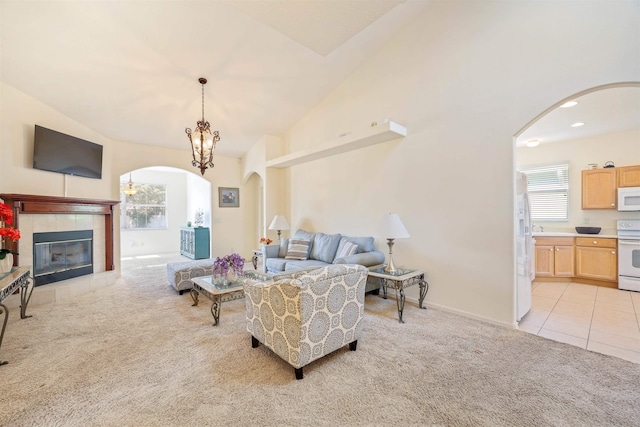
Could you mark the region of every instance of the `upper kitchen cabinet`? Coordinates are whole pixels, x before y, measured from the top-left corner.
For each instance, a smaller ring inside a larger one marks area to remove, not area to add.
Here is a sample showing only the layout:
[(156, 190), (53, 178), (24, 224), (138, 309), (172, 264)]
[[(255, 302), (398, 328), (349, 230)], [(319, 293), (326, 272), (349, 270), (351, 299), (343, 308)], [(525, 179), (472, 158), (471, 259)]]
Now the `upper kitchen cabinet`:
[(603, 169), (585, 170), (582, 171), (582, 209), (616, 209), (616, 187), (617, 177), (615, 168), (601, 168)]
[(617, 181), (618, 187), (640, 187), (640, 164), (635, 166), (631, 166), (621, 167), (617, 168)]

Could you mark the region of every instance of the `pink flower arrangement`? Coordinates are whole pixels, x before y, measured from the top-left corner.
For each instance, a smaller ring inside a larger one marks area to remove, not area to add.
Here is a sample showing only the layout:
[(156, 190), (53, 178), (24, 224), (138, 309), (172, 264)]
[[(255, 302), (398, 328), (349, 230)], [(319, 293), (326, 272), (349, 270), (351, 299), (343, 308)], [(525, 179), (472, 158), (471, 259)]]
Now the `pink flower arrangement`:
[[(6, 227), (6, 225), (11, 225), (13, 222), (13, 212), (11, 208), (7, 205), (3, 203), (0, 203), (0, 237), (4, 237), (15, 242), (20, 239), (20, 232), (18, 229), (11, 227)], [(0, 260), (4, 259), (9, 252), (18, 256), (18, 253), (12, 250), (2, 248), (0, 251)]]

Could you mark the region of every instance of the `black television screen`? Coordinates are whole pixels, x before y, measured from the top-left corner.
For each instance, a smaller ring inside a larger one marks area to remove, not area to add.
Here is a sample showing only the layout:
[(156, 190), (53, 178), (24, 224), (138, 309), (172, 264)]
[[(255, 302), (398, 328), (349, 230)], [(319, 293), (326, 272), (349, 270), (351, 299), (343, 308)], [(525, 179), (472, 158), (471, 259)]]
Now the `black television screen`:
[(37, 169), (97, 179), (101, 179), (102, 171), (102, 159), (103, 147), (100, 145), (36, 125), (35, 125), (34, 148), (33, 167)]

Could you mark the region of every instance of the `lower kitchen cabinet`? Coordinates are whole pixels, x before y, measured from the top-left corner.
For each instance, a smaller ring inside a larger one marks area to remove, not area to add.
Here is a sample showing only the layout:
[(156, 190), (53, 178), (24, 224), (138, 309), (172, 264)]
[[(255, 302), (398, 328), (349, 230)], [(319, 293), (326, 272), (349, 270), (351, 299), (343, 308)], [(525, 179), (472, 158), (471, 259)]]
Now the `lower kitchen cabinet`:
[(580, 277), (589, 279), (614, 282), (618, 281), (617, 264), (617, 240), (612, 238), (583, 238), (581, 237), (576, 239), (576, 277)]
[(574, 267), (575, 259), (574, 238), (543, 238), (537, 237), (536, 242), (535, 251), (536, 277), (574, 277)]

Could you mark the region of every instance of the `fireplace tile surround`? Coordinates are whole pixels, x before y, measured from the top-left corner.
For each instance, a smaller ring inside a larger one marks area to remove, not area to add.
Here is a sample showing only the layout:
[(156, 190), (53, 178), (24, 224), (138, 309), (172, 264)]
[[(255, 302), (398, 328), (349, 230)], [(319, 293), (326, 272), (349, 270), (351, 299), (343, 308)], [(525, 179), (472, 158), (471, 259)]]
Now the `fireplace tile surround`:
[[(113, 208), (120, 201), (82, 199), (14, 194), (0, 194), (0, 198), (14, 209), (14, 223), (21, 233), (21, 239), (15, 247), (20, 254), (17, 258), (18, 265), (33, 265), (33, 233), (63, 231), (93, 230), (93, 251), (94, 273), (88, 275), (39, 286), (35, 288), (29, 305), (35, 305), (53, 302), (71, 301), (75, 296), (115, 283), (117, 278), (113, 258)], [(20, 304), (19, 295), (13, 295), (4, 302), (10, 308), (17, 308)]]

